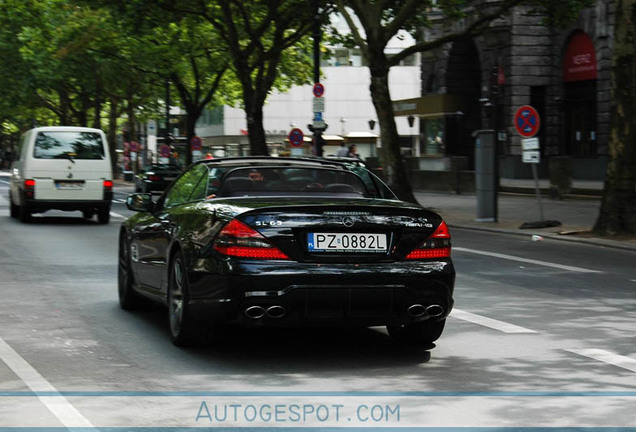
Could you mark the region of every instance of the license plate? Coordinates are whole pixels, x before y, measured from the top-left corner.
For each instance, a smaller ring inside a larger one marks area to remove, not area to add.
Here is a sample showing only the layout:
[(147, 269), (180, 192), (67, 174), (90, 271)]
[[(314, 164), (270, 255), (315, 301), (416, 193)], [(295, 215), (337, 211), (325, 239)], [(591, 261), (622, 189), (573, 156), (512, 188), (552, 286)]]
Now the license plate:
[(83, 182), (75, 182), (63, 181), (59, 181), (55, 183), (57, 188), (60, 189), (81, 189), (83, 186)]
[(387, 252), (387, 234), (369, 233), (308, 233), (308, 248), (309, 252)]
[(166, 181), (171, 181), (175, 179), (177, 177), (164, 177), (163, 180)]

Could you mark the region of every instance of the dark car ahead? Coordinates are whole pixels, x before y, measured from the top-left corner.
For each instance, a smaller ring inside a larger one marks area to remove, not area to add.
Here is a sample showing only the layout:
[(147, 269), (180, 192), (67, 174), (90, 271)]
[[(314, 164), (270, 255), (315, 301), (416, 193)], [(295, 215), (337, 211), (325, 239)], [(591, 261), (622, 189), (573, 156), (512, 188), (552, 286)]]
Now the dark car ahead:
[(138, 173), (135, 178), (135, 192), (142, 192), (163, 191), (181, 174), (182, 170), (177, 164), (153, 164), (152, 165)]
[(178, 345), (192, 345), (217, 339), (226, 325), (261, 326), (387, 326), (390, 336), (428, 348), (440, 336), (452, 307), (455, 272), (451, 258), (450, 234), (441, 216), (417, 205), (401, 201), (376, 177), (364, 168), (332, 161), (256, 157), (219, 159), (195, 163), (153, 203), (151, 194), (134, 194), (128, 197), (128, 208), (138, 212), (123, 224), (120, 235), (118, 277), (120, 306), (130, 310), (151, 299), (167, 305), (172, 341)]

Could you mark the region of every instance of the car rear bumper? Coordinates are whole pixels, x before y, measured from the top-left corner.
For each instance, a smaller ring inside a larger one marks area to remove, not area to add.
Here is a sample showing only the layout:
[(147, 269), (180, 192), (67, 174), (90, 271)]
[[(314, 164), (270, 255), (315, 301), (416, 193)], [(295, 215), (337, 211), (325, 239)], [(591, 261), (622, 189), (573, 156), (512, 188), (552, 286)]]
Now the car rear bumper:
[(112, 199), (100, 200), (39, 200), (26, 200), (27, 206), (32, 213), (36, 213), (54, 209), (66, 211), (93, 211), (101, 209), (110, 208)]
[(248, 326), (355, 326), (402, 325), (429, 319), (437, 320), (446, 318), (453, 306), (453, 292), (455, 273), (451, 262), (409, 263), (382, 264), (387, 267), (385, 271), (379, 271), (376, 265), (363, 266), (341, 265), (320, 266), (316, 264), (294, 263), (294, 269), (259, 264), (239, 266), (239, 275), (234, 271), (223, 275), (192, 272), (190, 310), (198, 321), (216, 320)]

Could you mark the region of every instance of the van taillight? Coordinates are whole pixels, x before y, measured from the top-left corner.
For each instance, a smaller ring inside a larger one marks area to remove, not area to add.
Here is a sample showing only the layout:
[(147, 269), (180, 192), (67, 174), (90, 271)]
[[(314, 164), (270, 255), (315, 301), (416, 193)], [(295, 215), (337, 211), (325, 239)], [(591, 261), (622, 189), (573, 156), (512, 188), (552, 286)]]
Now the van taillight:
[(113, 182), (110, 180), (104, 180), (103, 182), (103, 186), (106, 191), (111, 191), (113, 187)]
[(34, 197), (35, 188), (36, 182), (34, 179), (26, 179), (24, 182), (24, 190), (27, 198), (33, 199)]
[(254, 229), (235, 219), (233, 219), (222, 229), (214, 242), (214, 249), (218, 252), (224, 255), (242, 258), (259, 259), (288, 259), (288, 256), (270, 243), (267, 239)]
[(406, 256), (406, 259), (415, 260), (442, 258), (449, 258), (451, 255), (451, 245), (450, 240), (451, 238), (449, 230), (445, 222), (443, 220), (433, 234), (426, 239), (423, 243)]

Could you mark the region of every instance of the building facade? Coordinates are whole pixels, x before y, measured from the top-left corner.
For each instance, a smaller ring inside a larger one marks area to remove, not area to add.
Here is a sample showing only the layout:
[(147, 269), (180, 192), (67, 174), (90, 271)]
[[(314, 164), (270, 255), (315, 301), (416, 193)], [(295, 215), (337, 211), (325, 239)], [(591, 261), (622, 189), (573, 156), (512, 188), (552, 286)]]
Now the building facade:
[[(463, 157), (469, 170), (474, 166), (474, 132), (481, 129), (497, 129), (499, 141), (500, 176), (510, 178), (528, 178), (531, 174), (530, 165), (521, 161), (521, 137), (514, 128), (515, 114), (519, 106), (530, 105), (538, 111), (541, 123), (537, 136), (540, 143), (540, 176), (549, 177), (550, 169), (570, 171), (573, 179), (604, 179), (609, 138), (610, 79), (614, 10), (613, 0), (600, 0), (592, 7), (584, 10), (577, 21), (564, 28), (550, 27), (544, 24), (545, 17), (534, 12), (528, 7), (517, 7), (508, 15), (493, 22), (483, 34), (475, 39), (458, 41), (422, 55), (421, 95), (405, 101), (411, 103), (407, 110), (401, 109), (402, 100), (396, 102), (396, 115), (414, 115), (420, 119), (420, 144), (422, 153), (428, 157)], [(444, 33), (441, 17), (438, 25), (425, 36), (434, 39)], [(493, 1), (481, 1), (474, 4), (492, 5)], [(454, 30), (461, 29), (461, 24), (454, 24)]]

